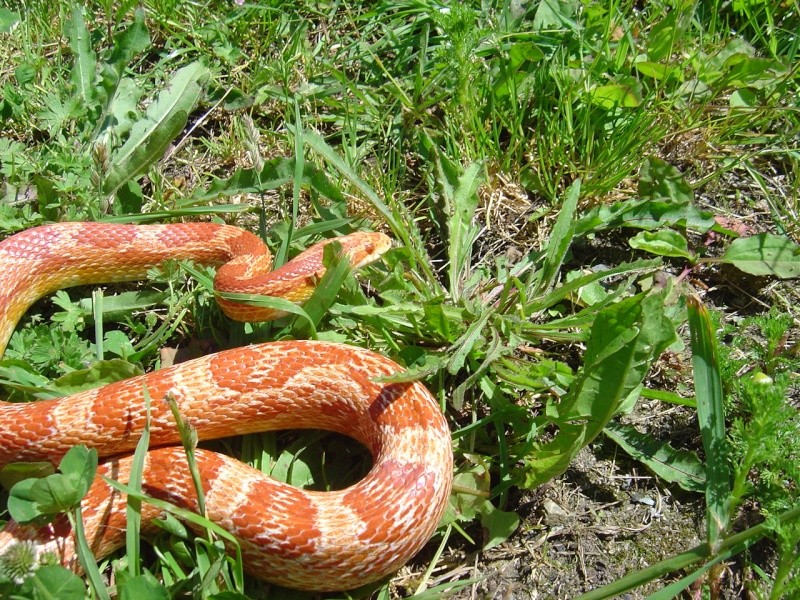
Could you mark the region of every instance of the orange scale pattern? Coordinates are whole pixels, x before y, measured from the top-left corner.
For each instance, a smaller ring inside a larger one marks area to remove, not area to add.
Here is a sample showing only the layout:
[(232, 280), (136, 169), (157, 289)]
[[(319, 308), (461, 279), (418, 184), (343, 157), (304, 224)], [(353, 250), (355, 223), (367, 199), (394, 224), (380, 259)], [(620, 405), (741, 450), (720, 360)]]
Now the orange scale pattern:
[[(56, 463), (73, 444), (88, 443), (105, 459), (82, 505), (85, 533), (98, 559), (124, 544), (126, 499), (103, 480), (102, 475), (127, 483), (132, 452), (145, 424), (144, 387), (152, 398), (151, 443), (154, 447), (176, 443), (178, 433), (164, 397), (173, 394), (184, 417), (196, 427), (200, 439), (285, 428), (323, 428), (353, 436), (373, 452), (374, 466), (365, 478), (346, 490), (324, 493), (300, 490), (271, 479), (259, 471), (223, 455), (196, 450), (209, 516), (239, 539), (248, 573), (293, 588), (322, 591), (351, 589), (379, 579), (399, 568), (425, 544), (440, 520), (450, 493), (453, 461), (448, 427), (435, 399), (420, 383), (380, 384), (374, 378), (403, 370), (399, 365), (372, 352), (340, 344), (302, 341), (272, 343), (230, 350), (63, 399), (25, 404), (0, 403), (0, 467), (18, 460), (47, 460)], [(38, 297), (64, 286), (136, 279), (168, 258), (187, 259), (219, 267), (215, 283), (217, 290), (264, 294), (304, 301), (323, 272), (322, 255), (326, 241), (314, 246), (281, 269), (270, 271), (269, 252), (257, 237), (234, 227), (206, 223), (138, 226), (65, 222), (28, 230), (0, 242), (0, 354), (4, 349), (18, 320)], [(166, 447), (148, 451), (142, 483), (145, 493), (197, 511), (197, 502), (183, 449)], [(73, 534), (65, 518), (40, 528), (9, 522), (0, 531), (0, 555), (19, 541), (31, 540), (43, 551), (53, 552), (64, 565), (79, 571)], [(383, 234), (358, 233), (338, 239), (354, 269), (376, 260), (391, 244)], [(229, 316), (264, 321), (281, 315), (274, 311), (222, 301), (221, 306)], [(146, 503), (142, 507), (143, 531), (148, 532), (161, 511)]]

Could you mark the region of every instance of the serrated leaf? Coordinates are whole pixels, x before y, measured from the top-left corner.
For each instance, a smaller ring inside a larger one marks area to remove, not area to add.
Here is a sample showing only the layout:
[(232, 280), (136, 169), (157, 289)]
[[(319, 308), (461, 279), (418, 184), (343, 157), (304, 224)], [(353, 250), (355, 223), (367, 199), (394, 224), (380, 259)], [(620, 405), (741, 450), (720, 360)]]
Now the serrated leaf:
[(133, 22), (121, 33), (115, 37), (113, 50), (109, 58), (108, 63), (120, 72), (138, 54), (146, 50), (150, 44), (150, 37), (145, 22), (145, 10), (140, 7), (135, 10)]
[(643, 463), (658, 476), (664, 480), (678, 485), (687, 491), (700, 492), (705, 491), (705, 468), (696, 453), (674, 449), (667, 441), (657, 440), (649, 435), (641, 433), (632, 426), (610, 422), (603, 431), (605, 435), (609, 437), (619, 445), (633, 458)]
[(564, 472), (576, 452), (596, 437), (635, 389), (640, 386), (651, 365), (660, 354), (675, 338), (674, 326), (665, 315), (662, 295), (640, 295), (623, 300), (600, 311), (592, 327), (584, 358), (584, 365), (565, 396), (557, 406), (549, 405), (546, 411), (550, 421), (558, 427), (558, 432), (552, 440), (537, 447), (525, 458), (521, 484), (526, 487), (534, 487)]
[[(479, 229), (473, 220), (478, 201), (477, 190), (483, 178), (483, 169), (481, 163), (473, 163), (460, 172), (455, 180), (450, 182), (453, 186), (447, 185), (443, 186), (449, 198), (452, 213), (449, 216), (448, 230), (449, 236), (448, 253), (450, 264), (448, 271), (449, 276), (450, 290), (453, 295), (459, 296), (468, 270), (472, 253), (472, 248), (478, 233)], [(448, 172), (452, 178), (453, 173), (448, 169), (440, 168), (440, 181)], [(446, 163), (443, 158), (441, 164)]]
[(645, 251), (659, 256), (676, 257), (686, 258), (690, 260), (694, 258), (692, 253), (688, 250), (688, 243), (685, 237), (678, 232), (671, 229), (661, 229), (653, 232), (647, 231), (642, 231), (628, 241), (632, 248)]
[(401, 372), (392, 375), (376, 377), (375, 381), (383, 383), (407, 383), (422, 380), (437, 373), (446, 367), (447, 363), (444, 357), (426, 353), (421, 363), (408, 368)]
[(788, 279), (800, 277), (800, 247), (787, 237), (768, 233), (757, 235), (734, 240), (723, 255), (717, 261), (731, 264), (746, 273), (759, 276), (774, 276), (784, 279)]
[(113, 153), (109, 170), (105, 180), (103, 189), (105, 193), (112, 194), (122, 185), (140, 174), (151, 164), (161, 158), (168, 145), (183, 129), (190, 113), (199, 99), (203, 86), (210, 76), (210, 71), (199, 62), (195, 62), (178, 70), (169, 81), (166, 88), (159, 93), (155, 101), (148, 107), (146, 116), (132, 127), (129, 138), (121, 148)]
[(72, 52), (75, 56), (75, 62), (71, 75), (72, 81), (76, 88), (78, 97), (82, 99), (84, 104), (88, 104), (94, 99), (96, 91), (94, 85), (96, 74), (96, 56), (91, 46), (91, 38), (84, 21), (83, 10), (79, 5), (74, 5), (71, 17), (67, 23), (67, 34)]
[(710, 213), (700, 211), (689, 201), (676, 202), (666, 199), (656, 200), (638, 199), (618, 202), (608, 206), (604, 205), (594, 208), (578, 220), (575, 226), (576, 237), (606, 229), (621, 227), (628, 227), (651, 230), (669, 226), (692, 230), (703, 233), (709, 230), (715, 223)]

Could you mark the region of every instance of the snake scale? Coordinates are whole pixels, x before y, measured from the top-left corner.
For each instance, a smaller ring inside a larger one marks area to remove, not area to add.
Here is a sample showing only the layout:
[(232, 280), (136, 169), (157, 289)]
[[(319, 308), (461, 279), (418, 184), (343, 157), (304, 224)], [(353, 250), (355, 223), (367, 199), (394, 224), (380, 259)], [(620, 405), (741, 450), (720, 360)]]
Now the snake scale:
[[(103, 481), (101, 474), (126, 483), (133, 450), (145, 424), (144, 388), (152, 398), (151, 441), (142, 482), (144, 493), (194, 511), (199, 510), (183, 448), (170, 446), (178, 441), (176, 425), (164, 397), (172, 393), (183, 416), (195, 427), (201, 440), (261, 431), (314, 428), (342, 433), (359, 441), (373, 454), (373, 465), (366, 477), (347, 489), (328, 492), (302, 490), (274, 480), (229, 456), (197, 449), (207, 516), (238, 539), (247, 571), (256, 577), (292, 588), (323, 591), (350, 589), (387, 576), (408, 561), (430, 538), (442, 515), (450, 493), (453, 461), (448, 426), (435, 399), (421, 383), (379, 383), (376, 378), (403, 370), (386, 357), (348, 345), (315, 341), (285, 341), (236, 348), (64, 398), (26, 403), (0, 402), (0, 468), (15, 461), (58, 461), (70, 447), (80, 443), (96, 448), (102, 459), (98, 474), (81, 506), (89, 545), (99, 559), (124, 544), (126, 498)], [(277, 296), (301, 303), (310, 296), (323, 271), (321, 242), (273, 272), (269, 252), (257, 236), (235, 227), (208, 223), (141, 225), (59, 223), (29, 229), (0, 241), (0, 353), (4, 350), (19, 319), (37, 299), (62, 287), (139, 279), (166, 259), (186, 259), (217, 267), (215, 290)], [(65, 518), (40, 528), (9, 522), (0, 532), (0, 556), (17, 542), (29, 540), (39, 552), (54, 552), (63, 565), (78, 570), (73, 532)], [(356, 233), (338, 239), (354, 268), (370, 263), (391, 246), (388, 237), (375, 233)], [(276, 319), (278, 313), (217, 298), (224, 312), (236, 320)], [(151, 530), (161, 511), (145, 503), (142, 508), (143, 531)]]

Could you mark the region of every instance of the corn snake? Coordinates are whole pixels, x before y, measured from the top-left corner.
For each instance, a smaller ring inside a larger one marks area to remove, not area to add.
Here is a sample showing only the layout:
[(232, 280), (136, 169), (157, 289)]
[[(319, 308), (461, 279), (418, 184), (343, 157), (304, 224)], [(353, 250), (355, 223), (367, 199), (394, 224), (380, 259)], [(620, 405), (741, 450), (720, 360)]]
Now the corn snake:
[[(15, 461), (47, 460), (55, 462), (73, 445), (85, 442), (106, 458), (83, 504), (84, 525), (94, 555), (103, 557), (124, 544), (125, 497), (102, 481), (100, 474), (125, 482), (130, 466), (129, 452), (134, 448), (144, 424), (143, 387), (152, 396), (151, 449), (147, 457), (142, 489), (148, 494), (197, 511), (183, 448), (167, 447), (177, 441), (176, 425), (165, 402), (159, 402), (170, 392), (202, 440), (265, 430), (314, 428), (339, 432), (358, 440), (373, 454), (373, 467), (365, 478), (347, 489), (331, 492), (304, 491), (273, 480), (230, 457), (197, 449), (208, 518), (228, 530), (239, 540), (247, 571), (259, 578), (293, 588), (324, 591), (349, 589), (379, 579), (398, 569), (426, 543), (442, 516), (451, 487), (452, 453), (448, 427), (434, 398), (420, 383), (381, 384), (375, 378), (402, 370), (397, 364), (375, 353), (341, 344), (306, 341), (268, 343), (229, 350), (65, 398), (27, 403), (0, 402), (0, 467)], [(218, 266), (215, 290), (265, 294), (302, 302), (313, 292), (314, 282), (324, 271), (320, 243), (273, 272), (269, 252), (258, 237), (237, 228), (207, 223), (141, 226), (85, 223), (61, 223), (27, 230), (0, 242), (0, 353), (4, 350), (18, 320), (36, 299), (61, 287), (141, 279), (148, 269), (174, 257)], [(10, 522), (0, 533), (0, 554), (19, 541), (32, 540), (44, 551), (54, 552), (64, 565), (77, 570), (73, 535), (65, 519), (39, 529)], [(376, 260), (391, 244), (382, 234), (359, 233), (339, 239), (354, 268)], [(224, 300), (219, 303), (226, 314), (238, 320), (267, 320), (281, 315)], [(141, 510), (144, 524), (161, 514), (146, 503)]]

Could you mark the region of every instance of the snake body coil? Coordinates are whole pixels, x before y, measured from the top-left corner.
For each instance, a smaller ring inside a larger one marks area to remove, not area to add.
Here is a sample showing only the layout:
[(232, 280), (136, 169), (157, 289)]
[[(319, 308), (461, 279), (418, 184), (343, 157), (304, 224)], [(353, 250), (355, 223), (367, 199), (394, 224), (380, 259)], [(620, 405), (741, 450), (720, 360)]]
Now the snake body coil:
[[(27, 403), (0, 402), (0, 468), (14, 461), (48, 460), (55, 463), (75, 444), (94, 446), (104, 460), (82, 507), (86, 535), (97, 558), (105, 556), (124, 543), (126, 497), (103, 482), (101, 475), (127, 483), (131, 453), (145, 425), (144, 388), (151, 396), (151, 440), (142, 483), (144, 493), (192, 510), (199, 509), (183, 449), (167, 446), (178, 442), (176, 425), (164, 397), (175, 396), (181, 413), (196, 429), (201, 440), (259, 431), (312, 428), (339, 432), (360, 441), (373, 455), (373, 467), (365, 478), (347, 489), (331, 492), (304, 491), (276, 481), (235, 459), (205, 450), (196, 450), (208, 518), (233, 534), (240, 543), (246, 570), (257, 577), (289, 587), (311, 590), (347, 590), (386, 576), (404, 564), (431, 536), (444, 510), (451, 487), (452, 453), (448, 427), (434, 398), (420, 383), (384, 384), (374, 379), (402, 370), (397, 364), (375, 353), (341, 344), (306, 341), (270, 343), (229, 350), (65, 398)], [(313, 291), (314, 283), (323, 272), (321, 243), (273, 272), (269, 253), (258, 238), (235, 227), (205, 223), (145, 226), (63, 223), (31, 229), (0, 242), (0, 353), (4, 349), (18, 320), (36, 299), (64, 286), (141, 279), (147, 270), (167, 259), (188, 259), (218, 266), (216, 290), (273, 295), (302, 303)], [(39, 551), (54, 552), (64, 565), (77, 569), (74, 536), (65, 518), (38, 529), (10, 521), (0, 533), (0, 556), (15, 543), (31, 539)], [(366, 233), (339, 238), (354, 268), (373, 261), (389, 247), (388, 237)], [(239, 320), (268, 320), (279, 314), (222, 300), (224, 312)], [(142, 507), (143, 531), (161, 511), (145, 503)]]

